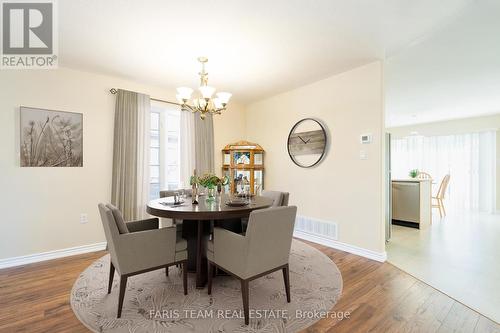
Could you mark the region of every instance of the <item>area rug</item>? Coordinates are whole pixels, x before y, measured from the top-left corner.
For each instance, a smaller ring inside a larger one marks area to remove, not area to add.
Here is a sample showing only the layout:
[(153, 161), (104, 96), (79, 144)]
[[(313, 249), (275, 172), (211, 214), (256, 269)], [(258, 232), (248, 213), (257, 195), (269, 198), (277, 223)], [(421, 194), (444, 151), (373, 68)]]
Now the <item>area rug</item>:
[(335, 264), (325, 255), (316, 249), (295, 239), (292, 244), (290, 262), (291, 303), (287, 303), (282, 273), (278, 271), (250, 282), (250, 325), (244, 325), (241, 294), (239, 281), (229, 276), (218, 276), (214, 278), (212, 296), (207, 295), (207, 288), (199, 290), (194, 287), (194, 274), (189, 275), (187, 296), (183, 295), (181, 272), (175, 267), (171, 267), (167, 278), (164, 269), (129, 277), (121, 319), (116, 318), (118, 299), (118, 278), (116, 273), (111, 294), (107, 295), (107, 288), (109, 269), (109, 254), (96, 261), (81, 274), (73, 286), (70, 298), (72, 308), (78, 319), (93, 332), (120, 333), (214, 332), (220, 333), (231, 332), (295, 332), (308, 327), (325, 316), (329, 316), (331, 310), (340, 296), (342, 288), (341, 274)]

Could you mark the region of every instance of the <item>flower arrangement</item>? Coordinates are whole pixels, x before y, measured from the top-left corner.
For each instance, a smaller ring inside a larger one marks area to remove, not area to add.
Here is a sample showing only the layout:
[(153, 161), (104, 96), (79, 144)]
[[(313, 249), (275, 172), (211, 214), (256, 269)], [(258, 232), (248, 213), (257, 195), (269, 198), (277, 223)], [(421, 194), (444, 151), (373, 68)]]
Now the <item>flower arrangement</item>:
[(200, 177), (198, 177), (195, 175), (191, 176), (190, 183), (190, 185), (197, 184), (209, 189), (213, 189), (218, 186), (224, 186), (228, 184), (230, 179), (226, 176), (225, 176), (221, 178), (211, 173), (207, 173)]
[(409, 175), (412, 178), (416, 178), (418, 175), (419, 174), (419, 170), (417, 169), (412, 169), (414, 170), (410, 170)]

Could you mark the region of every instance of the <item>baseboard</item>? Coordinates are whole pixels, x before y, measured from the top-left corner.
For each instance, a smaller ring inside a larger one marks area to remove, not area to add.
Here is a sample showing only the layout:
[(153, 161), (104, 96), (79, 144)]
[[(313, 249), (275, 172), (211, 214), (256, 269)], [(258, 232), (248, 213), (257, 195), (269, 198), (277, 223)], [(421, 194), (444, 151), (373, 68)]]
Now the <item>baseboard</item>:
[(5, 268), (23, 265), (54, 259), (75, 255), (87, 253), (92, 252), (105, 250), (107, 242), (97, 243), (69, 248), (57, 250), (34, 254), (29, 255), (10, 258), (0, 259), (0, 269)]
[[(0, 269), (5, 268), (23, 265), (54, 259), (75, 255), (99, 251), (105, 250), (106, 246), (106, 242), (92, 244), (74, 247), (17, 257), (0, 259)], [(294, 237), (302, 239), (326, 246), (357, 255), (381, 262), (386, 261), (387, 257), (386, 252), (380, 253), (344, 243), (316, 235), (306, 233), (299, 231), (294, 231)]]
[(302, 239), (333, 248), (336, 249), (347, 252), (381, 262), (385, 262), (387, 259), (387, 252), (377, 252), (341, 242), (323, 237), (316, 235), (314, 235), (299, 231), (295, 230), (294, 233), (294, 237)]

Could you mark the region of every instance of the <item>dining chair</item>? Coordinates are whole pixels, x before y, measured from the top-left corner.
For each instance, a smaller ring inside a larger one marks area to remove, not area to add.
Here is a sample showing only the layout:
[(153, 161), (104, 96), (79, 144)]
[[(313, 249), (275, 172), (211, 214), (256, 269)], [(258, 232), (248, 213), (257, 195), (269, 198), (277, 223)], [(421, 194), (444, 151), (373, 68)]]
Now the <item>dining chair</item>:
[(435, 203), (432, 204), (432, 208), (438, 208), (439, 210), (440, 217), (446, 216), (446, 212), (445, 207), (443, 201), (450, 179), (450, 175), (448, 174), (443, 177), (443, 178), (439, 187), (438, 191), (436, 195), (431, 198), (435, 200)]
[(432, 176), (429, 173), (425, 172), (420, 172), (419, 170), (417, 177), (417, 179), (420, 179), (433, 180)]
[[(178, 193), (184, 191), (184, 193), (189, 197), (193, 196), (192, 195), (192, 189), (188, 188), (184, 189), (170, 190), (161, 190), (160, 193), (160, 198), (174, 197), (176, 193)], [(172, 221), (172, 225), (175, 226), (177, 233), (177, 237), (178, 239), (185, 238), (183, 234), (183, 220), (181, 219), (171, 219)], [(166, 220), (171, 220), (169, 219), (163, 219)], [(167, 272), (168, 274), (168, 270), (167, 268)], [(179, 265), (176, 266), (179, 267)]]
[(241, 286), (245, 321), (245, 325), (249, 325), (249, 281), (262, 277), (278, 270), (282, 270), (284, 280), (287, 302), (291, 302), (289, 272), (289, 257), (297, 209), (295, 206), (288, 206), (251, 211), (247, 231), (245, 235), (238, 234), (218, 227), (214, 228), (213, 239), (209, 241), (207, 246), (208, 272), (208, 295), (212, 293), (213, 268), (219, 268), (240, 280)]
[(186, 188), (186, 189), (168, 190), (161, 190), (160, 193), (160, 197), (169, 197), (174, 196), (174, 193), (184, 191), (184, 192), (187, 196), (191, 196), (192, 194), (192, 189), (190, 188)]
[[(192, 196), (192, 190), (190, 189), (179, 189), (177, 190), (161, 190), (160, 193), (160, 198), (173, 197), (175, 196), (175, 193), (178, 193), (182, 191), (188, 196)], [(180, 219), (172, 219), (172, 223), (176, 228), (180, 236), (182, 235), (182, 222), (184, 222)]]
[[(176, 190), (161, 190), (160, 193), (160, 198), (173, 197), (176, 195), (174, 194), (184, 191), (184, 193), (188, 196), (192, 196), (192, 189), (180, 189)], [(178, 227), (178, 231), (180, 230), (182, 233), (182, 220), (178, 219), (172, 219), (172, 224)]]
[(162, 268), (166, 268), (166, 273), (168, 277), (168, 267), (177, 264), (182, 265), (184, 295), (187, 295), (187, 242), (182, 239), (177, 239), (175, 227), (159, 228), (159, 222), (158, 218), (129, 222), (125, 222), (120, 211), (114, 206), (110, 204), (105, 205), (101, 203), (98, 206), (111, 258), (108, 288), (108, 295), (111, 292), (115, 269), (120, 276), (118, 309), (117, 318), (121, 318), (123, 303), (128, 277)]
[[(289, 200), (289, 192), (272, 191), (268, 190), (263, 190), (261, 194), (264, 198), (265, 197), (273, 199), (273, 202), (272, 207), (288, 206)], [(247, 228), (248, 222), (248, 218), (242, 218), (241, 220), (241, 224), (242, 232), (245, 232)]]
[(264, 190), (262, 192), (262, 196), (273, 199), (273, 207), (286, 206), (288, 205), (289, 197), (289, 192), (272, 191)]

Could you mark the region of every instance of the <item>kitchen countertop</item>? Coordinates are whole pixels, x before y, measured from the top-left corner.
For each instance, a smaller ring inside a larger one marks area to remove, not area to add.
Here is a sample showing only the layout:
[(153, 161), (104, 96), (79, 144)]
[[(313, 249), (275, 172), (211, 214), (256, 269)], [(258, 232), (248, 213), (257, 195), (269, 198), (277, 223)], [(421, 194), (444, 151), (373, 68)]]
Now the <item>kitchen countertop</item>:
[(417, 183), (424, 182), (430, 182), (433, 180), (429, 179), (414, 179), (409, 178), (405, 179), (392, 179), (392, 182), (413, 182)]

